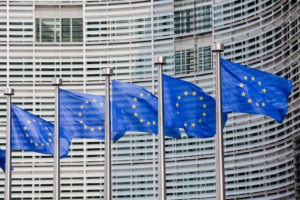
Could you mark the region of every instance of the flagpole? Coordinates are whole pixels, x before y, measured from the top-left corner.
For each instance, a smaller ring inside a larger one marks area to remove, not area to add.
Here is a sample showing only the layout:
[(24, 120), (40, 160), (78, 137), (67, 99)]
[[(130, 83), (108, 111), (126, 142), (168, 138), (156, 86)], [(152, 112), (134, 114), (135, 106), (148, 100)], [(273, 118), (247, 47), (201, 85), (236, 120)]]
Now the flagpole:
[(223, 133), (222, 112), (222, 98), (221, 83), (221, 79), (220, 52), (224, 51), (224, 45), (221, 43), (215, 43), (213, 48), (212, 51), (215, 52), (215, 57), (216, 79), (216, 129), (215, 144), (216, 174), (216, 199), (219, 200), (226, 200), (225, 187), (224, 163), (223, 137)]
[(62, 86), (62, 79), (57, 78), (52, 80), (52, 83), (55, 87), (55, 121), (54, 140), (54, 168), (53, 187), (53, 199), (56, 200), (60, 200), (60, 130), (59, 103), (59, 88), (61, 84)]
[(106, 68), (102, 70), (102, 76), (105, 76), (105, 162), (104, 183), (104, 200), (111, 200), (112, 198), (112, 189), (111, 170), (111, 124), (110, 119), (111, 121), (110, 102), (110, 78), (113, 74), (113, 70), (110, 68)]
[(164, 111), (163, 90), (163, 80), (162, 76), (163, 66), (166, 62), (166, 58), (161, 56), (162, 57), (157, 57), (155, 58), (155, 62), (158, 66), (158, 94), (159, 92), (158, 99), (158, 160), (158, 180), (159, 178), (158, 185), (158, 192), (159, 200), (166, 200), (166, 190), (165, 161), (165, 150), (164, 119)]
[(7, 127), (6, 146), (6, 152), (5, 175), (5, 200), (11, 200), (11, 96), (14, 95), (14, 89), (10, 88), (6, 88), (5, 90), (4, 88), (4, 95), (8, 96), (7, 97)]

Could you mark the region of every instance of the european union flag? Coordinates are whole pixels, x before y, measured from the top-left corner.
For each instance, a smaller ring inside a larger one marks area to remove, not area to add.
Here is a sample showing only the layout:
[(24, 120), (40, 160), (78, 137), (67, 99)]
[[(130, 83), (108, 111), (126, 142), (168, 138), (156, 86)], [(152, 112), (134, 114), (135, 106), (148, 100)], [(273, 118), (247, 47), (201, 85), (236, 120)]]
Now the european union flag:
[[(152, 133), (157, 134), (158, 132), (158, 102), (157, 97), (147, 90), (140, 86), (133, 84), (120, 82), (116, 81), (112, 81), (112, 104), (117, 107), (119, 112), (115, 112), (113, 116), (113, 124), (112, 126), (115, 133), (119, 133), (121, 135), (116, 135), (115, 137), (119, 138), (123, 136), (126, 131), (132, 131)], [(180, 132), (178, 129), (171, 127), (165, 127), (165, 135), (167, 136), (179, 138), (180, 136)], [(118, 125), (118, 127), (115, 126)]]
[(5, 166), (6, 158), (6, 154), (5, 150), (0, 149), (0, 166), (5, 173)]
[(221, 71), (222, 93), (222, 104), (224, 112), (234, 112), (249, 113), (260, 114), (269, 116), (282, 123), (288, 109), (288, 97), (291, 92), (292, 86), (292, 82), (279, 76), (254, 69), (222, 59), (221, 60)]
[(105, 134), (104, 130), (105, 112), (105, 97), (98, 95), (94, 95), (68, 91), (66, 90), (60, 89), (60, 122), (61, 126), (73, 132), (73, 138), (90, 138), (104, 140)]
[[(24, 110), (13, 104), (11, 104), (11, 123), (12, 121), (11, 128), (11, 135), (12, 133), (11, 142), (11, 148), (17, 150), (32, 151), (44, 154), (51, 154), (53, 157), (54, 151), (54, 125), (51, 123), (43, 119)], [(63, 158), (67, 156), (69, 151), (69, 147), (71, 142), (72, 137), (70, 132), (64, 129), (60, 129), (60, 157)]]
[[(164, 102), (165, 114), (165, 118), (167, 125), (172, 127), (183, 128), (188, 136), (200, 138), (205, 138), (214, 136), (216, 132), (216, 108), (215, 99), (205, 93), (202, 89), (195, 85), (191, 83), (165, 75), (163, 75)], [(227, 114), (223, 112), (223, 124), (225, 125), (227, 118)]]

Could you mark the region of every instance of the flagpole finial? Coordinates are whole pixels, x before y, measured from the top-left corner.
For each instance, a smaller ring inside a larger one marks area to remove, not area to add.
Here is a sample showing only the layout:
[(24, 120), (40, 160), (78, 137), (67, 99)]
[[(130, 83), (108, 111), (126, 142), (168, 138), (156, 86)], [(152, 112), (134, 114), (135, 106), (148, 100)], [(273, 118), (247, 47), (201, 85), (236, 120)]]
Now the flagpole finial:
[(55, 85), (62, 85), (62, 79), (58, 78), (55, 78), (52, 80), (52, 84)]
[(155, 57), (154, 63), (157, 64), (166, 64), (166, 57), (162, 56), (158, 56), (160, 57)]
[(12, 88), (8, 88), (10, 87), (6, 88), (3, 90), (3, 94), (6, 95), (14, 95), (14, 89)]
[(103, 70), (102, 68), (101, 75), (104, 76), (112, 76), (113, 74), (113, 69), (111, 68), (104, 68)]
[(214, 43), (212, 50), (214, 52), (220, 51), (224, 51), (224, 44), (222, 43)]

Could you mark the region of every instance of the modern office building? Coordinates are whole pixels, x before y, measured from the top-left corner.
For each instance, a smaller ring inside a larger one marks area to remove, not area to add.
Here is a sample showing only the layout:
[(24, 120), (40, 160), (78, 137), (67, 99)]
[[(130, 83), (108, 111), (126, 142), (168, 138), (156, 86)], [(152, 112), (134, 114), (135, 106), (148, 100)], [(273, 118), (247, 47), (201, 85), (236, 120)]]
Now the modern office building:
[[(96, 0), (74, 1), (0, 0), (0, 85), (2, 90), (9, 85), (16, 90), (12, 101), (21, 107), (50, 121), (54, 121), (54, 88), (50, 81), (55, 77), (61, 77), (64, 83), (62, 89), (95, 94), (104, 94), (104, 79), (100, 74), (100, 70), (105, 67), (113, 67), (115, 74), (112, 79), (134, 83), (156, 92), (157, 67), (153, 64), (154, 56), (167, 56), (167, 62), (163, 69), (166, 74), (195, 83), (210, 95), (214, 96), (214, 71), (212, 66), (213, 56), (210, 49), (214, 42), (220, 42), (225, 44), (224, 58), (290, 79), (293, 83), (293, 89), (289, 101), (289, 111), (282, 125), (267, 116), (231, 113), (224, 132), (226, 189), (227, 199), (233, 200), (260, 199), (300, 199), (299, 165), (300, 105), (300, 66), (300, 2), (296, 0), (161, 0)], [(214, 138), (205, 139), (189, 138), (184, 135), (181, 139), (166, 138), (167, 194), (169, 200), (203, 199), (208, 200), (215, 199), (215, 171)], [(113, 200), (152, 200), (157, 199), (158, 192), (157, 159), (157, 136), (146, 133), (129, 133), (113, 145), (112, 156)], [(61, 199), (104, 199), (104, 141), (77, 138), (72, 144), (68, 158), (61, 160)], [(49, 156), (31, 152), (13, 151), (12, 195), (13, 199), (32, 200), (52, 199), (53, 185), (53, 159)], [(5, 149), (6, 111), (5, 95), (0, 95), (0, 148)], [(4, 173), (0, 173), (0, 200), (4, 195)]]

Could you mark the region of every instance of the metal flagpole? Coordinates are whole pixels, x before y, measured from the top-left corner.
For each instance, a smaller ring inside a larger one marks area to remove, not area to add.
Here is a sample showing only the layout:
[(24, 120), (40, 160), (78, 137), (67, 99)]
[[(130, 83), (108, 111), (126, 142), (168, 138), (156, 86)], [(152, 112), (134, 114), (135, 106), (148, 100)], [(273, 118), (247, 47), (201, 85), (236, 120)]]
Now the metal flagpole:
[(59, 88), (61, 84), (62, 86), (62, 79), (57, 78), (52, 80), (52, 83), (55, 87), (55, 121), (54, 140), (54, 171), (53, 184), (54, 188), (53, 193), (53, 200), (60, 200), (60, 130), (59, 103)]
[(166, 200), (166, 187), (165, 166), (165, 150), (164, 119), (164, 111), (163, 90), (163, 80), (162, 76), (163, 66), (166, 62), (166, 58), (164, 57), (156, 57), (155, 60), (155, 64), (159, 65), (158, 66), (158, 94), (159, 92), (158, 99), (158, 160), (158, 180), (159, 178), (158, 184), (159, 200)]
[(219, 200), (224, 200), (226, 199), (225, 190), (225, 185), (224, 164), (224, 160), (223, 139), (223, 133), (222, 112), (222, 98), (221, 83), (221, 79), (220, 52), (224, 51), (224, 45), (220, 43), (215, 43), (213, 48), (212, 51), (215, 52), (215, 57), (216, 79), (216, 129), (215, 144), (216, 174), (216, 199)]
[(14, 89), (10, 88), (6, 88), (5, 90), (4, 88), (4, 95), (8, 96), (7, 97), (7, 127), (6, 146), (6, 152), (5, 175), (5, 200), (11, 200), (11, 96), (14, 95)]
[(106, 68), (102, 70), (102, 76), (105, 76), (105, 162), (104, 183), (104, 200), (111, 200), (112, 198), (112, 188), (111, 169), (111, 124), (110, 119), (111, 121), (110, 102), (110, 78), (113, 74), (113, 70), (110, 68)]

